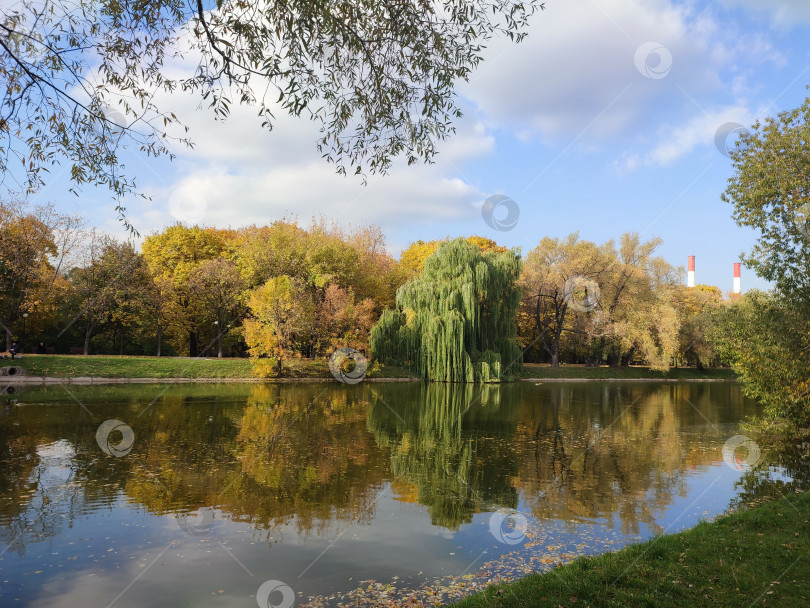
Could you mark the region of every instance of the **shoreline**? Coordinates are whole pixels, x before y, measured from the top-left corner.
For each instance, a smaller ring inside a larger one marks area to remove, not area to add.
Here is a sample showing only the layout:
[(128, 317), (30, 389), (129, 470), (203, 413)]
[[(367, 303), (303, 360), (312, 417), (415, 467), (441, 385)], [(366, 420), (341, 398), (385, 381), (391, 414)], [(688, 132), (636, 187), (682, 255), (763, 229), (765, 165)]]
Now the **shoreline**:
[[(300, 383), (322, 383), (333, 382), (342, 384), (332, 378), (292, 378), (257, 378), (245, 377), (223, 378), (193, 378), (183, 377), (161, 378), (121, 377), (55, 377), (17, 375), (13, 376), (0, 376), (0, 384), (27, 386), (42, 386), (66, 384), (91, 385), (124, 384), (152, 384), (169, 383), (180, 384), (203, 383), (265, 383), (269, 384)], [(614, 382), (653, 383), (738, 383), (738, 378), (520, 378), (517, 382), (540, 384), (551, 383)], [(422, 382), (419, 378), (410, 377), (406, 378), (365, 378), (361, 383), (385, 383)]]

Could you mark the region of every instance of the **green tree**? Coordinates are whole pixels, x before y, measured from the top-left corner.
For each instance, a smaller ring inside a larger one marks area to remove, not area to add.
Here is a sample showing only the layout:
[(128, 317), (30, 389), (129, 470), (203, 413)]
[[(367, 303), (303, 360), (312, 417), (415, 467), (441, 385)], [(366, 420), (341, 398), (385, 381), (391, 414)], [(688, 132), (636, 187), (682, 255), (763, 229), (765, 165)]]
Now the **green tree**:
[(117, 342), (119, 354), (123, 354), (125, 334), (137, 325), (145, 291), (151, 279), (142, 256), (136, 252), (131, 243), (120, 243), (107, 236), (100, 235), (93, 229), (85, 246), (83, 264), (72, 269), (68, 274), (73, 290), (72, 315), (81, 324), (83, 335), (83, 354), (89, 354), (91, 339), (99, 327), (105, 327), (112, 335), (112, 343)]
[(268, 280), (265, 284), (251, 291), (247, 301), (251, 316), (245, 320), (245, 336), (250, 355), (254, 360), (254, 370), (259, 375), (269, 375), (270, 367), (275, 363), (275, 374), (281, 375), (283, 368), (283, 360), (295, 355), (311, 343), (315, 314), (315, 307), (310, 294), (301, 280), (282, 275)]
[(217, 357), (223, 357), (222, 337), (224, 332), (230, 331), (231, 324), (237, 322), (242, 313), (243, 306), (241, 300), (241, 295), (244, 289), (244, 283), (235, 264), (231, 261), (223, 258), (214, 258), (200, 263), (192, 272), (188, 281), (188, 291), (201, 305), (207, 316), (214, 315), (216, 327)]
[(300, 279), (314, 290), (323, 290), (332, 283), (344, 289), (351, 289), (359, 300), (370, 299), (374, 301), (377, 314), (383, 307), (392, 305), (396, 289), (401, 283), (401, 274), (395, 262), (387, 252), (384, 235), (378, 226), (360, 226), (347, 230), (320, 217), (306, 230), (293, 221), (286, 219), (261, 227), (252, 226), (238, 231), (231, 245), (230, 255), (239, 268), (249, 288), (257, 287), (271, 278), (284, 275)]
[(137, 252), (131, 242), (115, 242), (104, 252), (102, 263), (116, 273), (116, 278), (111, 286), (113, 305), (107, 313), (103, 328), (104, 336), (120, 355), (127, 353), (142, 354), (142, 345), (139, 341), (148, 291), (152, 280), (143, 256)]
[(678, 353), (680, 328), (678, 312), (672, 303), (669, 295), (665, 290), (653, 291), (648, 301), (639, 303), (638, 308), (631, 310), (623, 322), (617, 323), (616, 334), (621, 338), (621, 348), (627, 352), (641, 354), (651, 369), (659, 371), (667, 371)]
[[(448, 242), (449, 238), (439, 240), (427, 241), (418, 240), (412, 243), (400, 254), (399, 265), (403, 273), (407, 278), (411, 278), (419, 273), (423, 270), (426, 259), (436, 251), (442, 244)], [(483, 252), (492, 251), (497, 253), (506, 252), (508, 248), (500, 246), (494, 241), (485, 237), (477, 236), (471, 236), (466, 238), (470, 243), (478, 246)]]
[(741, 140), (741, 145), (731, 152), (734, 170), (722, 199), (734, 206), (733, 217), (739, 225), (753, 228), (761, 233), (752, 251), (744, 257), (744, 263), (761, 277), (774, 282), (780, 291), (810, 307), (810, 177), (810, 97), (798, 108), (783, 112), (763, 123), (757, 122)]
[(359, 300), (372, 299), (378, 305), (377, 313), (384, 307), (393, 305), (395, 292), (399, 284), (400, 275), (396, 270), (396, 263), (387, 252), (385, 237), (379, 227), (373, 225), (356, 227), (346, 230), (335, 222), (330, 223), (320, 217), (310, 228), (306, 259), (308, 283), (319, 289), (331, 283), (353, 290)]
[(680, 320), (679, 343), (679, 355), (688, 363), (694, 363), (698, 369), (703, 369), (705, 365), (714, 362), (717, 358), (715, 346), (711, 336), (717, 321), (717, 314), (721, 312), (723, 307), (722, 291), (715, 286), (700, 285), (690, 288), (681, 285), (676, 288), (673, 293)]
[(739, 225), (755, 228), (759, 233), (756, 244), (743, 261), (760, 276), (775, 283), (776, 289), (772, 294), (749, 293), (732, 306), (723, 317), (717, 337), (722, 353), (740, 375), (745, 392), (764, 404), (766, 417), (791, 430), (806, 429), (810, 423), (810, 392), (808, 385), (810, 374), (810, 344), (807, 337), (810, 326), (810, 169), (810, 97), (801, 106), (754, 124), (732, 153), (734, 172), (721, 199), (734, 206), (733, 216)]
[(398, 289), (395, 309), (385, 311), (371, 333), (371, 346), (374, 356), (385, 362), (408, 366), (425, 379), (447, 382), (497, 382), (517, 377), (522, 365), (522, 353), (516, 337), (516, 313), (521, 300), (517, 282), (522, 264), (517, 250), (501, 253), (484, 253), (476, 246), (459, 237), (443, 245), (425, 261), (425, 271)]
[(168, 277), (153, 277), (146, 283), (142, 301), (144, 321), (142, 325), (142, 334), (146, 340), (146, 336), (154, 337), (156, 348), (155, 355), (160, 358), (162, 351), (164, 334), (170, 325), (170, 321), (177, 302), (173, 283)]
[(751, 290), (723, 310), (714, 332), (714, 340), (723, 359), (732, 365), (740, 377), (743, 392), (764, 406), (763, 414), (766, 425), (792, 433), (810, 428), (810, 319), (804, 310), (791, 304), (787, 299), (778, 294)]
[[(529, 18), (540, 6), (536, 0), (443, 0), (439, 2), (362, 2), (339, 0), (328, 2), (262, 0), (258, 3), (200, 0), (184, 3), (168, 0), (134, 3), (112, 1), (84, 2), (22, 0), (14, 6), (0, 8), (0, 131), (10, 142), (0, 157), (0, 171), (5, 172), (13, 159), (19, 159), (31, 190), (39, 186), (52, 163), (72, 163), (71, 178), (75, 184), (105, 184), (120, 197), (136, 187), (120, 156), (119, 142), (129, 143), (148, 156), (168, 155), (176, 116), (155, 104), (156, 93), (186, 90), (201, 97), (219, 120), (228, 118), (232, 99), (257, 108), (264, 127), (272, 129), (278, 112), (312, 118), (321, 128), (317, 149), (342, 172), (353, 166), (357, 171), (385, 172), (396, 155), (404, 155), (410, 163), (432, 159), (438, 142), (453, 133), (452, 120), (462, 115), (455, 98), (458, 82), (468, 80), (482, 59), (486, 40), (500, 34), (518, 42), (524, 37)], [(186, 76), (167, 69), (164, 60), (186, 53), (197, 60)]]

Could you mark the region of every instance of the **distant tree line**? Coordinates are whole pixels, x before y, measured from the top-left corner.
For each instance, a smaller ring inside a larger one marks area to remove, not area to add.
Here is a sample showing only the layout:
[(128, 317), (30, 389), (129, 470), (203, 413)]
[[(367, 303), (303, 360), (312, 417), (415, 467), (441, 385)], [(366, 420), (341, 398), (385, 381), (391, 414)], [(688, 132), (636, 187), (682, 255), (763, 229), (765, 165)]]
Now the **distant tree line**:
[[(402, 278), (398, 263), (386, 252), (383, 234), (375, 226), (347, 230), (320, 220), (305, 229), (292, 220), (280, 220), (270, 225), (232, 230), (176, 225), (146, 237), (140, 250), (131, 242), (119, 241), (84, 226), (83, 219), (57, 213), (52, 206), (32, 206), (19, 202), (0, 202), (0, 317), (7, 347), (14, 339), (23, 342), (23, 351), (32, 352), (41, 341), (53, 352), (82, 352), (86, 354), (207, 355), (245, 356), (250, 346), (260, 347), (258, 322), (271, 340), (274, 354), (312, 357), (328, 354), (336, 345), (363, 348), (369, 331), (383, 307), (391, 304)], [(267, 308), (272, 309), (274, 326), (268, 327)], [(284, 302), (285, 312), (276, 307)]]
[[(256, 356), (269, 373), (281, 373), (285, 359), (326, 356), (342, 345), (368, 352), (369, 334), (385, 309), (394, 307), (397, 290), (424, 274), (425, 261), (450, 240), (413, 242), (396, 261), (387, 251), (384, 234), (374, 225), (345, 229), (320, 218), (306, 228), (289, 218), (266, 225), (229, 230), (176, 224), (146, 237), (140, 248), (85, 227), (82, 218), (58, 213), (52, 206), (36, 206), (14, 201), (0, 204), (0, 316), (7, 344), (16, 338), (29, 353), (42, 341), (51, 351), (109, 354)], [(659, 240), (644, 241), (632, 233), (598, 246), (573, 234), (563, 239), (543, 238), (512, 273), (519, 295), (516, 317), (518, 351), (526, 361), (624, 365), (643, 362), (661, 370), (673, 365), (715, 365), (719, 359), (708, 336), (713, 314), (725, 305), (719, 289), (701, 286), (689, 290), (681, 284), (680, 271), (655, 254)], [(472, 235), (465, 243), (484, 254), (503, 255), (507, 250), (490, 239)], [(492, 265), (469, 306), (483, 298), (488, 282), (497, 283), (496, 267)], [(414, 289), (412, 300), (432, 287), (429, 277)], [(455, 297), (449, 282), (444, 299)]]
[[(520, 296), (515, 315), (516, 332), (522, 355), (500, 362), (505, 368), (523, 362), (546, 362), (556, 367), (561, 364), (612, 365), (646, 364), (655, 369), (665, 370), (672, 366), (694, 365), (699, 368), (721, 364), (709, 333), (720, 310), (729, 305), (719, 288), (702, 285), (690, 289), (683, 285), (682, 270), (671, 265), (655, 253), (661, 242), (659, 238), (643, 242), (635, 233), (624, 234), (617, 243), (612, 240), (600, 245), (581, 239), (576, 232), (564, 238), (545, 238), (524, 257), (516, 283)], [(425, 261), (441, 248), (439, 255), (447, 257), (447, 268), (459, 268), (454, 246), (442, 241), (417, 241), (401, 254), (399, 262), (405, 274), (412, 277), (406, 290), (398, 293), (398, 314), (404, 315), (403, 319), (384, 317), (386, 325), (407, 325), (405, 318), (418, 318), (417, 305), (405, 293), (432, 289), (432, 279), (423, 288)], [(470, 237), (466, 240), (486, 254), (503, 254), (506, 249), (483, 237)], [(382, 349), (394, 360), (402, 361), (405, 357), (386, 341), (381, 330), (379, 336)], [(438, 292), (434, 288), (426, 302), (440, 302)], [(498, 310), (510, 309), (506, 302), (499, 301)], [(462, 291), (464, 281), (458, 281), (457, 290)], [(443, 300), (452, 300), (450, 293)], [(502, 337), (509, 337), (505, 328)]]

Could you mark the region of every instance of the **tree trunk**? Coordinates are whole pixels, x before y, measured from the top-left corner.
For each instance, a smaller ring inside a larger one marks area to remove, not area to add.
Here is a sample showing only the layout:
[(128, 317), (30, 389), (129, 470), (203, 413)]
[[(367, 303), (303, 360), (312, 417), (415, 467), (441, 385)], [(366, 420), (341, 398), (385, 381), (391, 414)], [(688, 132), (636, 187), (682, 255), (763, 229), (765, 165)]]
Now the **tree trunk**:
[(119, 335), (119, 355), (123, 355), (124, 343), (124, 332), (123, 328), (122, 328)]
[(89, 355), (89, 350), (90, 342), (92, 335), (92, 327), (88, 326), (85, 333), (85, 337), (83, 349), (83, 355)]
[(555, 368), (559, 368), (559, 361), (560, 341), (564, 326), (566, 313), (567, 311), (565, 306), (564, 306), (555, 313), (556, 319), (556, 325), (552, 342), (552, 350), (551, 354), (552, 358), (551, 367)]
[(158, 323), (157, 332), (157, 349), (156, 356), (159, 357), (161, 356), (162, 334), (162, 329)]
[(218, 350), (217, 355), (218, 359), (223, 357), (222, 342), (222, 333), (218, 325), (217, 336), (217, 348)]
[(555, 334), (552, 341), (552, 346), (550, 354), (551, 356), (551, 367), (555, 368), (559, 368), (559, 353), (560, 349), (559, 347), (562, 330), (562, 324), (560, 323), (555, 331)]
[(600, 339), (599, 347), (594, 357), (595, 361), (594, 367), (598, 367), (598, 365), (602, 362), (604, 355), (606, 343), (606, 339), (603, 334)]
[(189, 331), (189, 356), (194, 357), (198, 355), (198, 349), (197, 334), (193, 331)]
[(635, 351), (635, 347), (632, 347), (626, 354), (622, 359), (622, 366), (626, 366), (625, 367), (629, 366), (632, 361)]

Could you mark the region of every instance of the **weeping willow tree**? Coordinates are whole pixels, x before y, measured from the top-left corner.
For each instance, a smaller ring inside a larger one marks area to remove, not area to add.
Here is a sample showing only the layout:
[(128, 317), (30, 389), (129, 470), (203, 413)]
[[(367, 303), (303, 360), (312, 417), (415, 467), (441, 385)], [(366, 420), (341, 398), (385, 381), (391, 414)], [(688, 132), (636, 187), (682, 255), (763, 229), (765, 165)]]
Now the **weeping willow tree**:
[(397, 290), (396, 309), (385, 311), (371, 333), (371, 350), (381, 362), (405, 366), (427, 380), (443, 382), (497, 382), (511, 380), (518, 376), (522, 365), (522, 352), (516, 337), (516, 316), (520, 300), (520, 293), (517, 282), (521, 267), (519, 252), (515, 250), (503, 253), (483, 252), (475, 245), (461, 238), (445, 243), (426, 260), (423, 272)]

